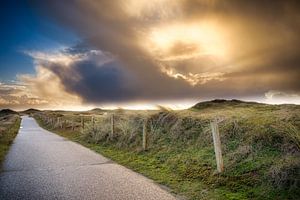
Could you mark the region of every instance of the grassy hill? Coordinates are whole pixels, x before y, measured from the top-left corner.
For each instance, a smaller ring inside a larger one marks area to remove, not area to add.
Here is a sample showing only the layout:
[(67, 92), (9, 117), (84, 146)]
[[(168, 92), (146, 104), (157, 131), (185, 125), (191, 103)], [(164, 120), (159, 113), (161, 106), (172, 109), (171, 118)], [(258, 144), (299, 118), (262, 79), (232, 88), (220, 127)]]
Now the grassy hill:
[(234, 100), (216, 99), (215, 100), (202, 102), (198, 103), (191, 108), (194, 109), (198, 109), (213, 108), (215, 109), (219, 107), (237, 106), (242, 107), (248, 106), (263, 105), (267, 105), (265, 104), (261, 104), (254, 102), (245, 102), (240, 100), (232, 99)]
[(17, 112), (10, 109), (4, 109), (0, 110), (0, 117), (6, 116), (14, 114), (19, 114)]
[[(271, 105), (252, 102), (244, 102), (237, 100), (216, 100), (207, 102), (202, 102), (187, 110), (177, 111), (110, 111), (106, 114), (94, 114), (94, 126), (91, 122), (91, 116), (84, 115), (85, 128), (82, 132), (80, 114), (47, 112), (35, 116), (41, 125), (107, 156), (120, 163), (153, 179), (159, 183), (166, 185), (175, 193), (186, 196), (190, 199), (300, 199), (299, 189), (300, 179), (300, 105)], [(220, 174), (216, 172), (216, 167), (210, 123), (213, 118), (217, 120), (219, 125), (222, 147), (225, 168), (225, 172)], [(148, 130), (149, 148), (146, 152), (142, 150), (142, 137), (143, 123), (146, 118), (148, 119), (147, 130)], [(115, 134), (111, 135), (110, 117), (113, 112), (115, 120)], [(56, 119), (59, 115), (65, 122), (62, 128), (48, 118)], [(71, 129), (68, 123), (75, 124), (75, 130)]]
[(25, 110), (19, 113), (22, 113), (20, 114), (31, 115), (42, 111), (40, 111), (40, 110), (32, 108)]

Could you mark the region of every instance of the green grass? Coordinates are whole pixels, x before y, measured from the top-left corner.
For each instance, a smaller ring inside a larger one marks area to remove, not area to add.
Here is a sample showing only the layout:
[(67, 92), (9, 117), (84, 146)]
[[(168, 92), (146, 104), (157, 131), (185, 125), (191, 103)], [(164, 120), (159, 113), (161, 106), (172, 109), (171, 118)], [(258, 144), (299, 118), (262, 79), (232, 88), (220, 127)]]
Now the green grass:
[(9, 148), (18, 132), (20, 125), (20, 117), (17, 115), (7, 115), (5, 116), (1, 116), (0, 121), (0, 125), (1, 129), (0, 134), (0, 166), (3, 161), (7, 152), (8, 152)]
[[(167, 186), (176, 194), (183, 195), (190, 199), (299, 199), (300, 159), (300, 107), (293, 105), (281, 105), (277, 106), (236, 101), (228, 102), (219, 101), (200, 104), (189, 110), (177, 111), (113, 111), (115, 117), (115, 136), (110, 136), (110, 130), (109, 111), (104, 111), (93, 114), (95, 119), (95, 127), (91, 125), (90, 121), (92, 113), (64, 112), (43, 112), (34, 116), (42, 126), (106, 156), (117, 162), (149, 177), (157, 182)], [(216, 173), (216, 166), (209, 121), (218, 117), (222, 144), (225, 172), (221, 174)], [(142, 141), (142, 127), (144, 118), (149, 118), (148, 128), (149, 134), (149, 150), (143, 151), (141, 147)], [(48, 117), (55, 119), (60, 116), (64, 123), (64, 129), (60, 128), (57, 124), (49, 122)], [(82, 134), (80, 127), (81, 113), (86, 123), (86, 127)], [(74, 132), (71, 127), (72, 120), (74, 125)]]

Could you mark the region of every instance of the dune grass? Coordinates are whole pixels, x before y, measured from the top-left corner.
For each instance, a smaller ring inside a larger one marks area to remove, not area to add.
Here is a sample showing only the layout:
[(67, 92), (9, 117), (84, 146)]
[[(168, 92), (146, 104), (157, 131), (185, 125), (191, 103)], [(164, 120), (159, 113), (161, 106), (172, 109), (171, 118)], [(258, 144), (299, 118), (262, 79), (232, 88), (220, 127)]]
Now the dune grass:
[(9, 115), (4, 115), (0, 117), (0, 166), (3, 161), (8, 150), (18, 132), (20, 125), (20, 120), (21, 122), (19, 115), (15, 114), (7, 114)]
[[(44, 127), (72, 140), (80, 143), (110, 158), (115, 161), (151, 178), (157, 182), (167, 186), (176, 194), (183, 195), (190, 199), (299, 199), (300, 161), (300, 107), (293, 105), (268, 105), (235, 101), (216, 102), (212, 101), (199, 104), (189, 110), (179, 111), (105, 111), (94, 113), (56, 112), (45, 112), (35, 115), (38, 122)], [(213, 119), (218, 119), (225, 167), (225, 172), (221, 174), (216, 173), (216, 166), (209, 122)], [(142, 130), (144, 118), (148, 118), (149, 146), (147, 151), (142, 150)], [(110, 135), (110, 116), (113, 112), (115, 119), (115, 135)], [(49, 122), (49, 117), (55, 119), (60, 116), (64, 124), (62, 129), (57, 123)], [(82, 131), (80, 126), (82, 113), (86, 128)], [(95, 121), (94, 127), (90, 121), (93, 114)]]

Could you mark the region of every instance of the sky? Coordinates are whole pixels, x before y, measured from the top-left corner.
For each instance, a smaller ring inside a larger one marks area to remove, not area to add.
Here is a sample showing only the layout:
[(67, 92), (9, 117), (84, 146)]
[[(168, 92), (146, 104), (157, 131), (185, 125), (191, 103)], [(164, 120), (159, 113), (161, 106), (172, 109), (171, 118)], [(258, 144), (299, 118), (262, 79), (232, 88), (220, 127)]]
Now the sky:
[(9, 108), (20, 110), (30, 108), (49, 109), (84, 110), (96, 107), (109, 108), (152, 109), (163, 106), (175, 109), (187, 108), (200, 101), (215, 99), (237, 99), (275, 104), (287, 103), (300, 104), (300, 11), (300, 3), (296, 0), (253, 0), (249, 1), (231, 0), (125, 0), (78, 0), (74, 1), (60, 0), (11, 0), (1, 4), (0, 89), (0, 108)]

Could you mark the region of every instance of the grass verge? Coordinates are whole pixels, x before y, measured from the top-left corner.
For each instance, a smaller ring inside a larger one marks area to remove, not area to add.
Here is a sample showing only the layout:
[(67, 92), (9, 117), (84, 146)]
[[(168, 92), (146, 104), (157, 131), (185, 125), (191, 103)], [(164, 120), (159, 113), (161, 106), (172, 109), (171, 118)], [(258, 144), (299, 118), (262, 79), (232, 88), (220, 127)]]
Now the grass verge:
[(15, 116), (5, 116), (5, 119), (3, 116), (0, 122), (1, 131), (0, 136), (0, 165), (4, 160), (5, 156), (9, 149), (9, 148), (18, 132), (20, 125), (21, 120), (19, 116), (17, 115), (13, 115)]

